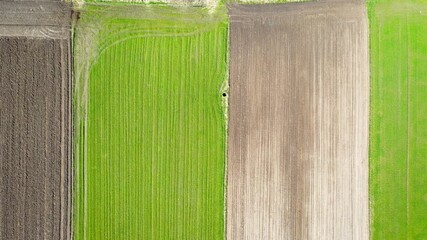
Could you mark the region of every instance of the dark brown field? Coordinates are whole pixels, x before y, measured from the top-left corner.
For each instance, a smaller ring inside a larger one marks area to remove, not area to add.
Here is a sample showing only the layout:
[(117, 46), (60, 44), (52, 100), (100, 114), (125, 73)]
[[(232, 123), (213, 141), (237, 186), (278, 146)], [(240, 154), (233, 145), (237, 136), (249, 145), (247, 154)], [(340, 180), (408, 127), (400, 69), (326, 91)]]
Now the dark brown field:
[[(31, 21), (31, 16), (9, 14), (3, 15), (0, 30), (0, 239), (70, 239), (71, 201), (71, 143), (70, 50), (70, 41), (69, 34), (49, 33), (49, 26), (44, 25), (51, 13), (43, 13), (35, 16), (44, 16), (41, 20), (36, 17), (32, 20), (34, 27), (28, 26)], [(62, 23), (57, 21), (57, 26), (51, 25), (52, 29), (63, 29)], [(12, 16), (22, 16), (22, 19), (11, 19)], [(22, 9), (27, 9), (25, 4), (21, 4)], [(11, 25), (6, 23), (16, 21)], [(35, 31), (25, 32), (30, 29)]]

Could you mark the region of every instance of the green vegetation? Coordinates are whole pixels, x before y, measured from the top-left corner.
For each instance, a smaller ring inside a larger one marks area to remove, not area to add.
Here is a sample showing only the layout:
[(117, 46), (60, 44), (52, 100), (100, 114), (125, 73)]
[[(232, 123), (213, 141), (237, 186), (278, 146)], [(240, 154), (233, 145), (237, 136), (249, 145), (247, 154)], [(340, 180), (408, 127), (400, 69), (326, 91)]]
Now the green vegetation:
[(226, 98), (223, 93), (228, 87), (227, 46), (228, 25), (225, 10), (219, 7), (214, 14), (203, 8), (177, 8), (158, 5), (119, 6), (103, 5), (90, 5), (83, 8), (75, 29), (74, 47), (75, 51), (75, 142), (74, 239), (223, 239), (225, 232), (224, 203), (226, 144)]
[(369, 3), (371, 71), (371, 108), (370, 153), (370, 190), (371, 212), (371, 239), (427, 239), (427, 66), (427, 4), (409, 3), (390, 1)]

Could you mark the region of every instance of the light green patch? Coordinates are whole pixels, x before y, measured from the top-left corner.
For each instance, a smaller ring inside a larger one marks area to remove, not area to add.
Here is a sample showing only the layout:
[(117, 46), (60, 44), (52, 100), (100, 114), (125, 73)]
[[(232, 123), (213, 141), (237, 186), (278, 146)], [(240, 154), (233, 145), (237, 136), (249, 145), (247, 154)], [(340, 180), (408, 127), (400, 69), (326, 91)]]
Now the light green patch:
[(227, 1), (231, 3), (244, 4), (266, 4), (283, 3), (302, 2), (308, 2), (312, 0), (229, 0)]
[(75, 83), (74, 107), (75, 111), (74, 192), (74, 239), (224, 239), (224, 202), (226, 143), (226, 101), (222, 95), (227, 89), (227, 45), (228, 25), (225, 9), (219, 7), (213, 15), (203, 8), (178, 8), (156, 5), (120, 6), (90, 5), (83, 8), (75, 29), (74, 47)]
[(371, 2), (369, 6), (371, 63), (371, 112), (370, 147), (370, 191), (371, 213), (371, 238), (380, 240), (407, 239), (427, 239), (427, 66), (427, 3), (399, 3), (391, 1), (382, 1), (382, 3)]
[(215, 12), (217, 8), (223, 7), (225, 0), (64, 0), (66, 1), (73, 2), (76, 9), (79, 9), (87, 4), (89, 4), (93, 6), (98, 3), (99, 4), (109, 4), (110, 6), (119, 5), (160, 5), (165, 5), (177, 7), (192, 7), (207, 8), (211, 13)]

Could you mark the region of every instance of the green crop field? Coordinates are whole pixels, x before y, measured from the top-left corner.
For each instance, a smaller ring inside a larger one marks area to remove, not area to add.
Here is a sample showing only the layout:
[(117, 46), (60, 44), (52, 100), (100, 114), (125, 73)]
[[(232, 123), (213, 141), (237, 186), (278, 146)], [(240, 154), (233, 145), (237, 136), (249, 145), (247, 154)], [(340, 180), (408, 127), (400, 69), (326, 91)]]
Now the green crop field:
[(394, 1), (377, 2), (369, 3), (370, 33), (371, 77), (371, 111), (370, 142), (370, 190), (371, 212), (371, 238), (376, 240), (385, 239), (427, 239), (427, 100), (427, 3), (409, 3)]
[(76, 138), (75, 142), (74, 239), (223, 239), (225, 223), (225, 175), (228, 74), (227, 45), (228, 26), (225, 9), (219, 8), (213, 14), (202, 8), (177, 8), (158, 5), (130, 6), (118, 6), (94, 5), (83, 8), (74, 33), (75, 65), (75, 105)]

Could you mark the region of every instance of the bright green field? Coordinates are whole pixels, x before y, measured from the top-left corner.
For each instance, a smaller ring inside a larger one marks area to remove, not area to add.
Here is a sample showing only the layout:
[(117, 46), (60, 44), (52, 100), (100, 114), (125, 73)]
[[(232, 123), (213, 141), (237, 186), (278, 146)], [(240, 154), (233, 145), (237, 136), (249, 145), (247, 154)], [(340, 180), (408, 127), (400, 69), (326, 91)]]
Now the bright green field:
[(371, 238), (377, 240), (417, 239), (422, 240), (427, 239), (427, 13), (427, 2), (423, 4), (409, 3), (400, 3), (396, 1), (384, 1), (384, 3), (369, 3), (370, 33), (371, 74), (371, 108), (370, 153), (370, 190), (371, 212)]
[(119, 240), (154, 239), (224, 239), (224, 204), (226, 141), (226, 97), (222, 94), (228, 90), (227, 43), (228, 25), (224, 8), (212, 14), (201, 8), (175, 8), (158, 5), (106, 7), (102, 5), (86, 7), (81, 14), (75, 32), (75, 120), (76, 124), (74, 210), (74, 239), (115, 239)]

